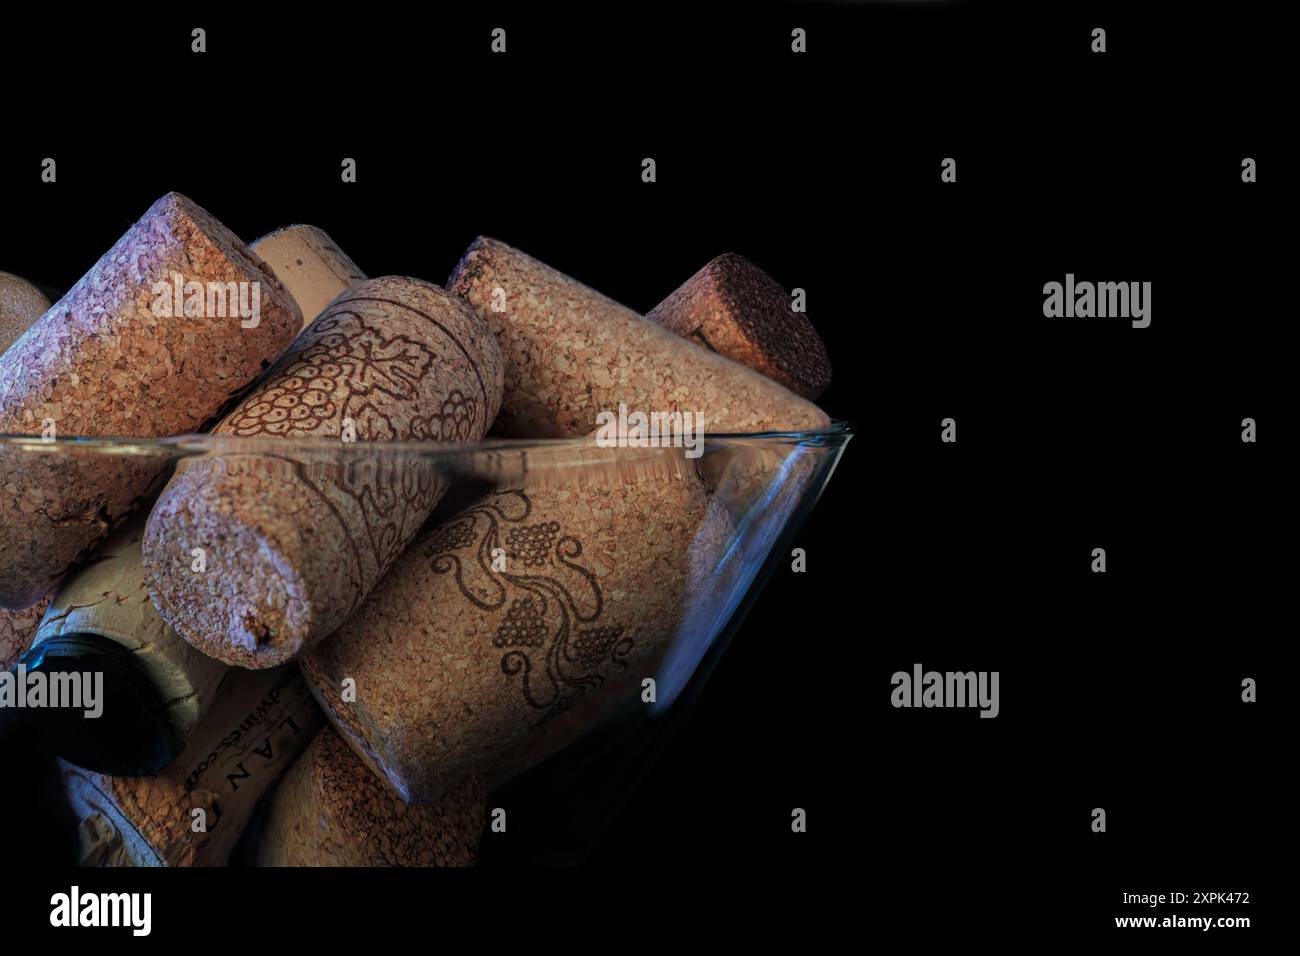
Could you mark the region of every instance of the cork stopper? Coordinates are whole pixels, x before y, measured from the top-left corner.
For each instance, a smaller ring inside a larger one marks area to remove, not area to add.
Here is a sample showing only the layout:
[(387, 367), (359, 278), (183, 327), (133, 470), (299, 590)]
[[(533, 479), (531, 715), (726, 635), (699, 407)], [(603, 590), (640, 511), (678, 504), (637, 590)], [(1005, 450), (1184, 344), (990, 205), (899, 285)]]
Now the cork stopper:
[[(149, 438), (197, 432), (279, 354), (303, 323), (300, 312), (277, 278), (219, 222), (187, 198), (175, 193), (162, 197), (76, 285), (0, 357), (0, 433), (52, 436), (126, 436)], [(0, 449), (0, 607), (19, 608), (33, 605), (73, 563), (113, 529), (147, 492), (168, 462), (166, 457), (39, 455)], [(233, 301), (247, 304), (257, 319), (242, 319)], [(201, 315), (176, 314), (177, 300)]]
[(827, 349), (805, 313), (794, 311), (792, 300), (781, 285), (748, 260), (731, 252), (713, 259), (651, 311), (646, 318), (683, 337), (762, 374), (809, 400), (815, 400), (831, 382), (831, 367)]
[(337, 296), (368, 278), (323, 230), (311, 225), (297, 224), (284, 227), (262, 237), (251, 244), (250, 248), (271, 267), (301, 309), (306, 328)]
[(295, 667), (255, 672), (233, 671), (214, 704), (175, 761), (157, 776), (121, 777), (89, 772), (60, 759), (66, 792), (80, 823), (81, 864), (96, 866), (225, 866), (236, 843), (247, 827), (262, 796), (305, 749), (322, 725), (320, 712)]
[(830, 425), (822, 410), (760, 374), (718, 354), (703, 349), (502, 242), (481, 236), (475, 241), (449, 278), (448, 290), (465, 298), (498, 337), (506, 363), (505, 394), (497, 429), (518, 437), (579, 437), (598, 427), (600, 413), (617, 413), (620, 404), (645, 413), (690, 413), (703, 416), (710, 433), (817, 429)]
[[(144, 699), (139, 704), (157, 710), (157, 719), (145, 722), (164, 738), (153, 742), (136, 733), (125, 739), (102, 740), (93, 734), (79, 733), (71, 737), (72, 748), (59, 753), (83, 767), (108, 773), (147, 773), (156, 771), (177, 755), (188, 737), (212, 704), (229, 668), (190, 647), (163, 622), (153, 605), (144, 582), (142, 550), (145, 516), (139, 513), (99, 548), (90, 562), (71, 575), (57, 593), (36, 635), (34, 647), (64, 648), (62, 654), (73, 653), (73, 646), (101, 654), (116, 646), (127, 652), (121, 677), (134, 685), (137, 675), (144, 687)], [(108, 678), (105, 709), (116, 711), (132, 691)], [(107, 719), (97, 730), (107, 731), (111, 725)]]
[(38, 288), (18, 277), (0, 270), (0, 353), (2, 353), (50, 308), (50, 301)]
[[(277, 666), (334, 631), (361, 602), (419, 529), (445, 490), (446, 481), (432, 465), (413, 456), (343, 455), (364, 443), (412, 441), (476, 442), (486, 433), (501, 402), (502, 362), (495, 340), (464, 303), (435, 286), (415, 279), (389, 277), (367, 281), (344, 293), (312, 324), (213, 434), (277, 440), (324, 438), (340, 441), (338, 456), (224, 454), (183, 460), (149, 517), (144, 544), (145, 578), (156, 607), (175, 632), (199, 650), (231, 665), (252, 668)], [(193, 569), (195, 551), (205, 555), (205, 570)]]
[[(750, 261), (730, 252), (714, 259), (649, 313), (646, 317), (701, 347), (745, 365), (810, 400), (817, 398), (830, 382), (831, 368), (826, 348), (804, 313), (795, 312), (785, 290)], [(759, 509), (772, 521), (789, 512), (815, 471), (815, 456), (802, 454), (797, 445), (740, 445), (725, 448), (700, 462), (701, 475), (738, 524)]]
[(474, 775), (431, 806), (408, 806), (371, 773), (333, 729), (325, 727), (277, 788), (258, 848), (259, 866), (353, 866), (448, 867), (473, 865), (485, 820), (483, 782)]
[[(710, 499), (694, 465), (672, 449), (597, 449), (616, 467), (585, 467), (571, 476), (495, 492), (416, 539), (357, 613), (331, 638), (304, 655), (302, 668), (328, 717), (361, 758), (408, 802), (429, 804), (475, 772), (493, 785), (556, 752), (630, 696), (675, 639), (687, 639), (682, 625), (733, 534), (725, 509)], [(342, 692), (348, 678), (355, 682), (355, 701)]]

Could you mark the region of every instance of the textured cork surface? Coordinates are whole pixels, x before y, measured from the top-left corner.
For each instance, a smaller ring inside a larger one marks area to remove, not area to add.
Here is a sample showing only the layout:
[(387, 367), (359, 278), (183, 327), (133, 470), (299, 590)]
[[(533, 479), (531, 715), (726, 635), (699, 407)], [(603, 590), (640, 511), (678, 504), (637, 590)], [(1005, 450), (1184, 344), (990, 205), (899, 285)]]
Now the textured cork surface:
[(815, 400), (831, 382), (831, 366), (826, 347), (805, 313), (794, 311), (792, 300), (782, 286), (750, 261), (732, 252), (715, 258), (646, 315), (648, 319), (719, 354), (759, 372), (809, 400)]
[(211, 706), (230, 668), (192, 648), (167, 627), (153, 605), (144, 582), (142, 552), (145, 515), (137, 514), (95, 551), (92, 560), (69, 576), (57, 593), (34, 641), (39, 645), (67, 634), (94, 634), (128, 649), (163, 701), (169, 721), (181, 739), (188, 736)]
[(820, 409), (759, 373), (690, 342), (502, 242), (482, 236), (475, 241), (451, 275), (447, 288), (466, 299), (497, 336), (506, 362), (505, 394), (497, 428), (515, 437), (580, 437), (597, 428), (599, 412), (617, 412), (620, 403), (643, 413), (689, 412), (704, 415), (706, 431), (716, 433), (826, 428), (830, 420)]
[[(361, 602), (425, 521), (445, 489), (445, 480), (428, 464), (414, 458), (352, 456), (348, 459), (298, 460), (285, 456), (222, 455), (182, 461), (149, 518), (144, 545), (146, 580), (156, 607), (175, 631), (202, 652), (237, 667), (271, 667), (293, 658), (304, 648), (332, 633)], [(357, 443), (420, 440), (475, 443), (485, 434), (500, 406), (503, 371), (496, 340), (465, 304), (436, 286), (414, 279), (392, 277), (368, 280), (342, 295), (312, 324), (213, 434), (253, 437), (340, 439), (349, 425)], [(194, 549), (206, 555), (206, 571), (193, 571)]]
[[(408, 802), (430, 803), (473, 773), (503, 779), (550, 755), (590, 725), (568, 719), (573, 713), (599, 715), (639, 686), (674, 639), (733, 534), (725, 509), (710, 499), (692, 463), (673, 450), (604, 449), (611, 460), (639, 457), (640, 469), (586, 467), (568, 479), (493, 493), (426, 533), (411, 546), (361, 608), (335, 636), (303, 656), (302, 669), (327, 714), (358, 754)], [(343, 679), (355, 679), (356, 702), (343, 700)]]
[(323, 230), (311, 225), (298, 224), (281, 228), (253, 242), (249, 247), (270, 266), (299, 306), (304, 318), (304, 327), (309, 324), (339, 295), (367, 278), (352, 261)]
[[(60, 436), (169, 436), (197, 431), (269, 364), (292, 339), (302, 322), (299, 309), (278, 281), (225, 227), (187, 198), (173, 192), (159, 200), (79, 282), (0, 357), (0, 433), (40, 435), (49, 423)], [(160, 473), (156, 462), (127, 456), (70, 462), (51, 455), (22, 455), (0, 451), (0, 606), (14, 608), (34, 604), (73, 562), (121, 521)], [(176, 274), (186, 283), (259, 283), (260, 321), (256, 328), (243, 328), (239, 316), (157, 317), (155, 283), (172, 283)]]
[[(89, 772), (60, 761), (69, 799), (79, 821), (81, 864), (95, 866), (219, 866), (227, 864), (231, 851), (251, 819), (259, 800), (305, 749), (323, 724), (321, 713), (294, 666), (276, 670), (232, 672), (211, 711), (205, 716), (176, 760), (156, 777), (113, 777)], [(202, 810), (205, 830), (195, 833), (195, 810)]]
[(0, 352), (1, 354), (50, 308), (50, 301), (41, 291), (23, 279), (5, 272), (0, 272)]
[(325, 727), (277, 788), (258, 849), (258, 864), (264, 866), (351, 866), (454, 867), (473, 865), (485, 820), (484, 789), (481, 780), (472, 776), (432, 806), (409, 806), (396, 797), (359, 759), (332, 728)]
[(50, 599), (48, 595), (32, 607), (14, 611), (0, 609), (0, 671), (8, 670), (14, 666), (22, 655), (31, 647)]

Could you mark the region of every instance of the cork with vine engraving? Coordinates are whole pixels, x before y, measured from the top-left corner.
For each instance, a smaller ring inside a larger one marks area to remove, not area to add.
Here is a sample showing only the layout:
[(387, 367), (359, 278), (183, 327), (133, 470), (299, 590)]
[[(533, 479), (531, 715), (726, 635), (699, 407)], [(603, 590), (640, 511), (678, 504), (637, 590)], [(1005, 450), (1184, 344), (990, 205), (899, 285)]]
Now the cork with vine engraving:
[[(481, 440), (493, 421), (501, 400), (502, 362), (495, 339), (464, 302), (417, 278), (387, 277), (365, 281), (338, 296), (213, 433), (262, 440), (256, 452), (224, 453), (182, 461), (149, 517), (144, 544), (146, 582), (158, 611), (180, 636), (205, 653), (231, 665), (254, 668), (277, 666), (333, 632), (359, 605), (420, 528), (447, 487), (445, 477), (427, 460), (383, 444), (421, 441), (465, 443)], [(195, 553), (203, 555), (202, 570), (195, 571)], [(302, 442), (325, 439), (308, 451)]]
[[(430, 803), (475, 772), (494, 785), (554, 753), (635, 692), (675, 641), (702, 637), (684, 633), (693, 605), (710, 599), (709, 582), (734, 530), (723, 506), (711, 500), (692, 463), (671, 450), (608, 450), (610, 467), (584, 466), (578, 473), (495, 492), (420, 537), (341, 631), (302, 657), (303, 671), (327, 715), (366, 763), (407, 802)], [(355, 702), (344, 691), (344, 679), (355, 680)], [(625, 468), (626, 457), (639, 457), (640, 467)]]

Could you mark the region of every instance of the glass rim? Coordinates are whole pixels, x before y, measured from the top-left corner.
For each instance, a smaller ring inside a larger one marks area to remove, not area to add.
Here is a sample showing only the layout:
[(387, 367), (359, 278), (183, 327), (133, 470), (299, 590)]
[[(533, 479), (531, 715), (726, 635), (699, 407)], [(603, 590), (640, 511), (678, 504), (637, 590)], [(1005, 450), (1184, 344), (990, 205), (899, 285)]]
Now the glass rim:
[[(246, 453), (324, 452), (357, 456), (414, 454), (460, 457), (482, 453), (603, 447), (593, 436), (543, 439), (499, 437), (468, 443), (452, 443), (428, 440), (343, 442), (337, 437), (280, 437), (221, 435), (198, 433), (175, 436), (146, 438), (129, 436), (61, 436), (46, 438), (40, 435), (0, 433), (0, 453), (9, 448), (19, 452), (98, 451), (109, 452), (130, 450), (147, 453), (188, 454), (209, 452)], [(732, 447), (794, 444), (827, 447), (844, 445), (854, 433), (852, 423), (842, 420), (833, 420), (827, 428), (795, 431), (705, 433), (702, 437), (705, 446)], [(608, 447), (625, 447), (629, 450), (678, 446), (668, 445), (628, 444)]]

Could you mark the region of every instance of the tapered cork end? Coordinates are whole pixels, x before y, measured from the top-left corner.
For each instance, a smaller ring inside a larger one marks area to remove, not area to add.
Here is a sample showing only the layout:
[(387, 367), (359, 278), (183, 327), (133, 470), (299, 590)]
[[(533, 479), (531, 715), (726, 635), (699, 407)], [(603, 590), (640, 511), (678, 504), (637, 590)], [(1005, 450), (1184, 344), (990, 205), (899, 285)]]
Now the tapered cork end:
[[(446, 477), (417, 455), (347, 455), (368, 443), (427, 441), (470, 443), (483, 438), (501, 402), (502, 362), (495, 338), (463, 301), (422, 280), (388, 277), (368, 280), (337, 297), (213, 433), (265, 439), (330, 439), (339, 442), (337, 457), (326, 452), (215, 456), (182, 461), (149, 518), (144, 543), (146, 584), (161, 615), (181, 637), (211, 657), (244, 668), (276, 667), (330, 634), (350, 615), (418, 531), (446, 489)], [(194, 553), (204, 555), (203, 569), (194, 571)]]
[[(43, 421), (52, 420), (62, 435), (155, 437), (191, 433), (203, 426), (229, 397), (250, 382), (291, 341), (302, 324), (300, 309), (273, 273), (224, 226), (190, 199), (172, 192), (158, 200), (137, 224), (0, 360), (0, 431), (40, 435)], [(175, 315), (176, 295), (164, 296), (157, 289), (173, 289), (179, 275), (184, 307), (186, 283), (202, 283), (206, 314), (208, 285), (236, 284), (235, 306), (227, 295), (212, 298), (212, 315)], [(247, 283), (245, 301), (252, 312), (254, 282), (258, 290), (256, 327), (236, 313), (239, 283)]]
[(795, 312), (790, 295), (774, 280), (750, 261), (732, 252), (711, 261), (647, 315), (648, 319), (719, 354), (763, 374), (809, 400), (815, 400), (831, 382), (831, 363), (824, 344), (804, 312)]
[(264, 866), (348, 866), (457, 867), (473, 865), (485, 819), (483, 782), (475, 775), (431, 806), (408, 806), (371, 773), (333, 729), (325, 727), (291, 770), (275, 795), (258, 850), (258, 864)]
[[(173, 192), (161, 198), (76, 285), (0, 357), (0, 432), (54, 437), (91, 436), (160, 437), (198, 432), (287, 346), (302, 323), (300, 310), (275, 276), (229, 230), (187, 198)], [(33, 455), (0, 448), (0, 606), (14, 608), (33, 604), (70, 566), (119, 524), (148, 492), (167, 463), (167, 456), (76, 457), (71, 449), (60, 455)]]
[[(300, 481), (293, 463), (272, 458), (228, 456), (184, 462), (149, 516), (145, 538), (145, 580), (156, 609), (188, 643), (205, 654), (232, 666), (254, 669), (274, 667), (293, 659), (322, 626), (322, 615), (346, 613), (334, 600), (357, 601), (358, 568), (340, 565), (334, 542), (347, 541), (347, 531), (328, 504)], [(195, 570), (192, 555), (197, 548), (208, 558), (200, 572)]]
[(23, 279), (5, 272), (0, 272), (0, 352), (1, 354), (50, 308), (50, 302), (42, 292)]
[(338, 295), (368, 278), (323, 230), (311, 225), (297, 224), (279, 229), (260, 238), (249, 247), (271, 267), (298, 304), (303, 314), (305, 324), (310, 324)]
[(578, 437), (592, 432), (604, 414), (617, 413), (621, 405), (645, 413), (689, 414), (702, 417), (709, 433), (799, 431), (828, 427), (830, 419), (813, 404), (757, 372), (684, 339), (501, 241), (479, 236), (449, 277), (448, 289), (466, 300), (496, 335), (506, 362), (505, 393), (497, 428), (510, 435), (529, 438)]
[[(428, 790), (413, 788), (403, 765), (402, 741), (389, 739), (386, 727), (372, 717), (368, 708), (350, 700), (345, 700), (342, 691), (342, 682), (327, 650), (324, 657), (314, 649), (301, 657), (300, 668), (324, 714), (336, 730), (346, 741), (370, 774), (384, 783), (405, 804), (427, 804), (445, 794), (449, 786), (440, 780), (437, 788)], [(404, 559), (393, 570), (392, 574), (403, 574)], [(378, 591), (386, 590), (387, 580), (380, 583)], [(351, 632), (350, 625), (344, 624), (343, 633)], [(328, 649), (332, 639), (321, 643)], [(366, 613), (367, 604), (360, 613)]]

